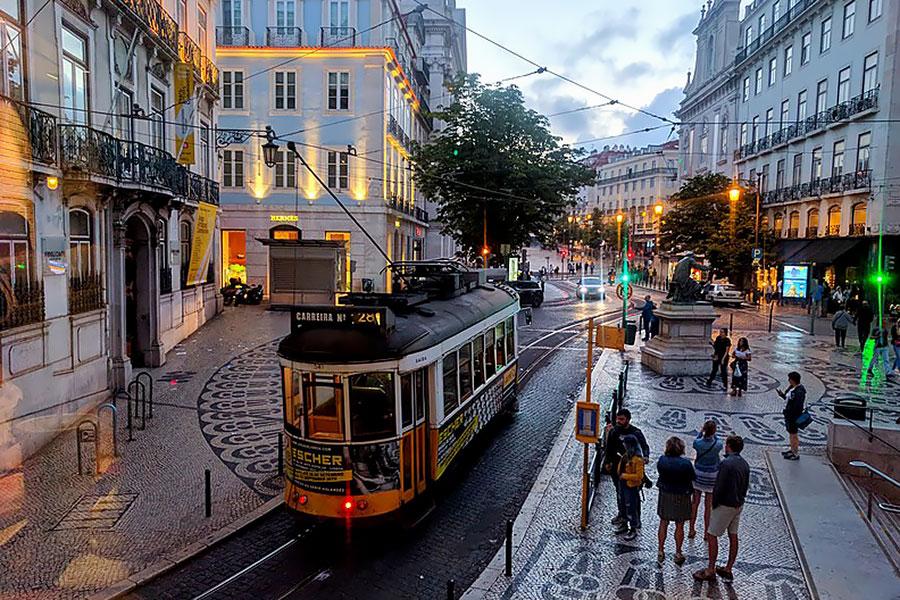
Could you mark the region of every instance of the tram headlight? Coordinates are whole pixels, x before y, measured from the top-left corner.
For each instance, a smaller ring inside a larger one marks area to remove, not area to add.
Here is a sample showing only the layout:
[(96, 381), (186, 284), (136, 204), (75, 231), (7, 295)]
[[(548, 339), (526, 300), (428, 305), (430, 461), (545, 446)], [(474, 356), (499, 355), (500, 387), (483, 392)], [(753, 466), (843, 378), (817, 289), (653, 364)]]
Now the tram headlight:
[(353, 503), (352, 500), (348, 499), (344, 502), (343, 507), (347, 512), (351, 511), (353, 507)]

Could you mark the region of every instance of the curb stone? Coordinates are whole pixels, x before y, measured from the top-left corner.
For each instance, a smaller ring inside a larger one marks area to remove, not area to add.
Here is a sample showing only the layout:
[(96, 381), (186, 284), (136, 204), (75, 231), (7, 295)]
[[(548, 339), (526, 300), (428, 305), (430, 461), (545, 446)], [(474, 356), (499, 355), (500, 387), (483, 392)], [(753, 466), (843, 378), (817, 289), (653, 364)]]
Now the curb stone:
[[(566, 424), (574, 423), (576, 406), (574, 401), (572, 407), (565, 418), (549, 455), (525, 501), (515, 519), (513, 526), (513, 559), (526, 535), (559, 465), (570, 439), (574, 434), (574, 428)], [(460, 600), (482, 600), (489, 591), (501, 577), (505, 577), (505, 540), (488, 565), (481, 574), (461, 596)], [(612, 353), (603, 351), (593, 368), (592, 389), (596, 390), (604, 368)], [(586, 386), (582, 384), (575, 399), (583, 398)]]
[(122, 597), (143, 585), (175, 568), (225, 540), (280, 507), (283, 503), (283, 497), (279, 494), (250, 512), (202, 539), (166, 556), (124, 579), (87, 597), (87, 600), (113, 600)]

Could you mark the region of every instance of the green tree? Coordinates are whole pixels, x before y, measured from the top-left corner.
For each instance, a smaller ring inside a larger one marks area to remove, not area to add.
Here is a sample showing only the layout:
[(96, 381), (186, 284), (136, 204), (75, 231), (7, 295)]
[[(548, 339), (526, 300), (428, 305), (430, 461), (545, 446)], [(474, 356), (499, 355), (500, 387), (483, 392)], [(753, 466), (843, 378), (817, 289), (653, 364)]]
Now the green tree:
[[(733, 206), (727, 193), (733, 182), (729, 178), (719, 174), (705, 174), (689, 178), (672, 198), (674, 206), (665, 216), (661, 227), (660, 240), (662, 252), (674, 255), (690, 251), (707, 259), (713, 270), (714, 275), (727, 278), (731, 282), (740, 286), (748, 286), (753, 269), (752, 256), (756, 225), (756, 189), (744, 187), (740, 198)], [(760, 244), (770, 255), (774, 242), (773, 233), (760, 229)]]
[(455, 98), (451, 106), (432, 115), (446, 123), (446, 127), (432, 143), (415, 146), (412, 153), (415, 180), (422, 194), (439, 202), (438, 217), (446, 234), (450, 235), (472, 256), (480, 254), (484, 237), (494, 257), (499, 257), (501, 245), (508, 245), (513, 251), (531, 242), (533, 238), (545, 243), (553, 240), (559, 221), (571, 205), (578, 189), (591, 183), (595, 176), (594, 171), (577, 162), (580, 152), (560, 143), (560, 138), (551, 135), (547, 118), (525, 107), (523, 95), (517, 87), (484, 86), (476, 75), (458, 77), (449, 87)]

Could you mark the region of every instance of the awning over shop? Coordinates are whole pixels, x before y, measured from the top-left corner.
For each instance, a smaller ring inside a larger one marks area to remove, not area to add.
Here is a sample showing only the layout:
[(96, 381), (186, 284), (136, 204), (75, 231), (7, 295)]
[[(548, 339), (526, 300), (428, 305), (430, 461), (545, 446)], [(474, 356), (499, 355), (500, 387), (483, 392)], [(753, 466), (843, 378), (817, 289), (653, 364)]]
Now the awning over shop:
[(831, 264), (835, 262), (840, 258), (849, 253), (862, 250), (869, 241), (864, 238), (825, 238), (812, 240), (789, 240), (781, 243), (777, 251), (780, 263), (802, 263)]
[(788, 263), (793, 262), (793, 257), (809, 244), (809, 240), (785, 240), (777, 243), (776, 250), (777, 258), (779, 263)]

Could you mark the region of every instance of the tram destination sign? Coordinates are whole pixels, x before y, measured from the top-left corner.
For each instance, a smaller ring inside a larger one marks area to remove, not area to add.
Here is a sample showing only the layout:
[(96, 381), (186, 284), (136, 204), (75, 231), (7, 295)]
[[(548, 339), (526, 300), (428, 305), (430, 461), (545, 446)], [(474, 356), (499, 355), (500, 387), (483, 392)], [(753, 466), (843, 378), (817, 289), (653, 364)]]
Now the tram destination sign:
[(385, 307), (331, 306), (302, 306), (293, 308), (292, 315), (292, 331), (296, 332), (304, 329), (315, 328), (359, 328), (376, 330), (385, 333), (394, 327), (394, 316), (392, 311)]

